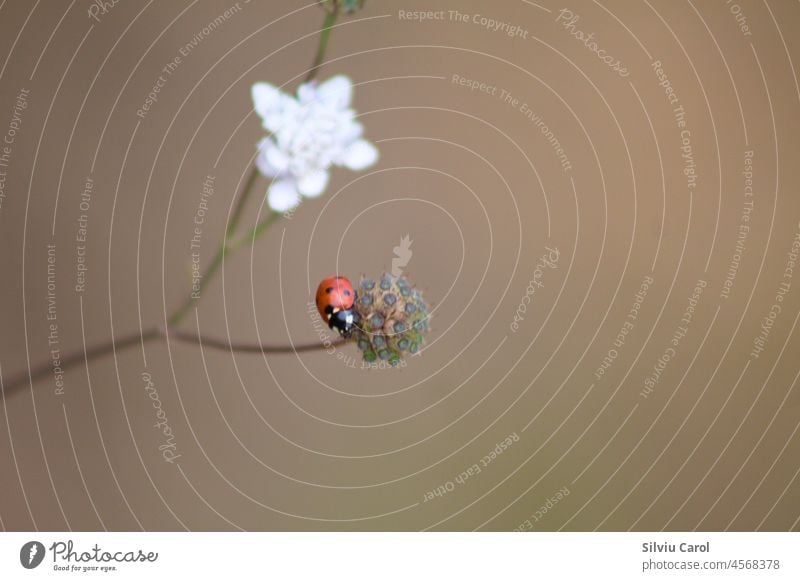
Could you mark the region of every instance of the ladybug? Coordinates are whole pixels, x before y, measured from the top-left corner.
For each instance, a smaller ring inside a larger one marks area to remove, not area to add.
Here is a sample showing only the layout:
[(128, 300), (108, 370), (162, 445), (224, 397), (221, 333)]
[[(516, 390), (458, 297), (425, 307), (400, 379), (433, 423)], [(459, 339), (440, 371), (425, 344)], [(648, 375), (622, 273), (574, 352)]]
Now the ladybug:
[(319, 284), (316, 295), (316, 305), (321, 316), (328, 324), (331, 329), (336, 329), (346, 339), (350, 338), (353, 329), (356, 323), (357, 314), (353, 311), (353, 306), (357, 297), (356, 292), (347, 277), (337, 276), (326, 278)]

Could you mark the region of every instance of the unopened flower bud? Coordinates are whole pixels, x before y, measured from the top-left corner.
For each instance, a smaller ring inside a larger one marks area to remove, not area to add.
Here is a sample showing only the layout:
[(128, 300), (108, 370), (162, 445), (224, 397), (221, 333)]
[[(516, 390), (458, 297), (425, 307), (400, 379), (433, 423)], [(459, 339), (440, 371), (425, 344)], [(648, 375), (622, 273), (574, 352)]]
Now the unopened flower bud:
[(429, 319), (428, 308), (420, 292), (416, 289), (403, 277), (396, 278), (385, 273), (377, 282), (368, 278), (362, 278), (357, 290), (358, 298), (353, 307), (359, 322), (352, 335), (366, 362), (373, 362), (379, 359), (393, 365), (398, 365), (406, 355), (418, 353), (424, 342), (424, 336), (429, 330)]

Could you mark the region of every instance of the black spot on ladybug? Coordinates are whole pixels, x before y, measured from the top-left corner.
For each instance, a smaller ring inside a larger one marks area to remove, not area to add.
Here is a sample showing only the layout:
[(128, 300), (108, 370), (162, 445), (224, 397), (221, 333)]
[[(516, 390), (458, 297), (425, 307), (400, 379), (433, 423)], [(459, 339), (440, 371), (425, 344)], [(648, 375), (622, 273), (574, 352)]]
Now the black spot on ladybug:
[(333, 291), (333, 287), (328, 287), (325, 292), (329, 294), (330, 293)]
[(350, 296), (351, 294), (349, 290), (345, 290), (343, 294), (346, 296)]

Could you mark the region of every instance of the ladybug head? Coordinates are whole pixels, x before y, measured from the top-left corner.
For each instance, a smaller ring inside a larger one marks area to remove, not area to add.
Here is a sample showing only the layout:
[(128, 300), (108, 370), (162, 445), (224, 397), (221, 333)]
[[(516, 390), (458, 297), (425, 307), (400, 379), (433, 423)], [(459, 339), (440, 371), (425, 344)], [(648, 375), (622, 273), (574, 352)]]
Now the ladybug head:
[(332, 309), (328, 321), (330, 329), (336, 329), (344, 339), (349, 339), (352, 333), (353, 329), (357, 327), (359, 315), (353, 309), (335, 310)]

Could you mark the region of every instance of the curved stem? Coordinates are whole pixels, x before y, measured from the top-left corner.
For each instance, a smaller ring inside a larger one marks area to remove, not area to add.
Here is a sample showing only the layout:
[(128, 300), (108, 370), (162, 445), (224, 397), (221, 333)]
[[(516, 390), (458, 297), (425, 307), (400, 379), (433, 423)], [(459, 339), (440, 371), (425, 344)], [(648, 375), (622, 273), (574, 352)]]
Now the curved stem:
[(211, 348), (240, 353), (285, 354), (318, 351), (346, 343), (345, 339), (341, 339), (327, 343), (311, 343), (287, 345), (266, 345), (254, 343), (234, 342), (216, 338), (206, 337), (185, 331), (175, 330), (169, 330), (169, 337), (185, 342)]
[[(60, 358), (60, 369), (65, 371), (82, 363), (88, 364), (91, 360), (157, 339), (173, 339), (183, 342), (236, 353), (284, 354), (319, 351), (345, 343), (344, 338), (324, 344), (319, 342), (289, 345), (268, 345), (255, 343), (237, 342), (208, 337), (185, 331), (155, 327), (118, 338), (92, 347), (86, 350), (77, 351)], [(35, 382), (44, 378), (53, 373), (52, 361), (48, 361), (40, 365), (12, 378), (7, 382), (2, 382), (2, 391), (4, 396), (10, 395)]]
[[(126, 335), (92, 347), (88, 349), (75, 352), (60, 358), (59, 365), (62, 372), (83, 362), (87, 363), (92, 360), (120, 350), (126, 349), (135, 345), (150, 341), (161, 336), (160, 328), (146, 330)], [(21, 388), (44, 378), (53, 373), (53, 362), (50, 360), (12, 378), (7, 382), (3, 382), (2, 387), (5, 396), (17, 391)]]

